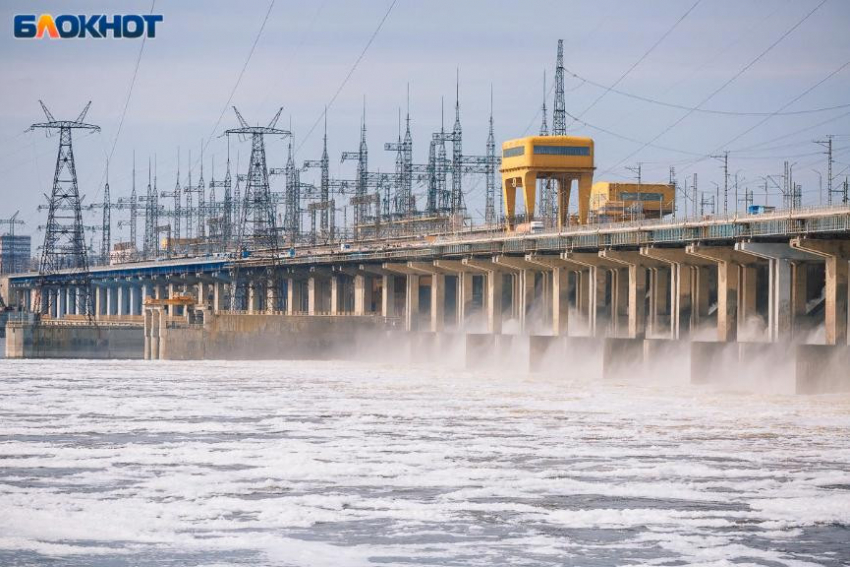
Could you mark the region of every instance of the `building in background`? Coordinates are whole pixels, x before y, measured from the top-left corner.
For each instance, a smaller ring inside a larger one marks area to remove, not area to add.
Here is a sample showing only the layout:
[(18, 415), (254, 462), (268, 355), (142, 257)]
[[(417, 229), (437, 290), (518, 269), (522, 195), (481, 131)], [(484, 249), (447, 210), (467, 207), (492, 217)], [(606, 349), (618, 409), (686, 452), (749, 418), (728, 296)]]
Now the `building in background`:
[(604, 182), (598, 182), (593, 184), (591, 192), (590, 205), (591, 213), (596, 222), (619, 222), (635, 220), (660, 218), (673, 212), (675, 193), (675, 187), (670, 184), (648, 184)]
[(27, 235), (4, 234), (0, 236), (0, 274), (24, 273), (31, 269), (31, 237)]

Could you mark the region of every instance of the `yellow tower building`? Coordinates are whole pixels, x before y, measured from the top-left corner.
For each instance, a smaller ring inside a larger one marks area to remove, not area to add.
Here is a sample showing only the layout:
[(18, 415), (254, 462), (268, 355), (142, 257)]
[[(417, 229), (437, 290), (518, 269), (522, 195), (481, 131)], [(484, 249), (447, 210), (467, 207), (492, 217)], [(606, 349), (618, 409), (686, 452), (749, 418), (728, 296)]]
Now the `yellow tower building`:
[(592, 139), (568, 136), (533, 136), (503, 142), (501, 167), (503, 194), (508, 230), (514, 230), (516, 219), (516, 189), (522, 187), (527, 221), (534, 220), (536, 185), (537, 179), (553, 179), (557, 184), (557, 194), (558, 228), (566, 226), (568, 218), (568, 208), (572, 182), (578, 181), (579, 224), (587, 224), (594, 167), (594, 143)]

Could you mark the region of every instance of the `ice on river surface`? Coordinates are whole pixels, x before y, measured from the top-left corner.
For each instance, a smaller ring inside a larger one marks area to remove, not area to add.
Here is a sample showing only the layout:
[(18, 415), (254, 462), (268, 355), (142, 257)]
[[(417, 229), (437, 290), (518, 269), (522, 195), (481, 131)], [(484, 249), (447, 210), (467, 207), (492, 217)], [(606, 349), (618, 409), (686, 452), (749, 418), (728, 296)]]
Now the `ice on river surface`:
[(568, 381), (560, 377), (343, 362), (167, 362), (9, 361), (0, 362), (0, 565), (600, 565), (843, 565), (850, 562), (850, 396), (744, 396), (683, 385)]

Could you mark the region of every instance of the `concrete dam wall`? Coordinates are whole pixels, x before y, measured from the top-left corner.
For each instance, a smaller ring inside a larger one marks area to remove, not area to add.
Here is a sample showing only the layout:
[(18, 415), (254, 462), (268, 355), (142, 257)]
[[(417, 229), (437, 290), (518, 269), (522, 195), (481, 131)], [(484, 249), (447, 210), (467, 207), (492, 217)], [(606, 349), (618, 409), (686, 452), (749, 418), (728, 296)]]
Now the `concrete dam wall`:
[(154, 311), (146, 318), (144, 351), (146, 358), (168, 360), (213, 359), (243, 360), (248, 359), (314, 359), (347, 358), (353, 355), (364, 342), (373, 342), (393, 325), (380, 317), (328, 316), (294, 316), (275, 314), (205, 314), (203, 325), (187, 325), (177, 324)]
[(143, 329), (139, 326), (65, 325), (21, 324), (11, 323), (6, 326), (5, 358), (66, 358), (89, 359), (143, 359), (144, 336)]

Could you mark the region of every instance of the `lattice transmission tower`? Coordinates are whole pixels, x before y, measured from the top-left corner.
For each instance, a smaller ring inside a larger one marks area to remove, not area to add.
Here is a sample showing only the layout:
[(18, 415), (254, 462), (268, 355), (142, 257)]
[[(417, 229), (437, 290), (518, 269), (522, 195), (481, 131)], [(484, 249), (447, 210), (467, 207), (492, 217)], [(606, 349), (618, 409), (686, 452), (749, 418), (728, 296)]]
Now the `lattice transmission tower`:
[[(58, 131), (60, 140), (51, 194), (48, 200), (48, 219), (45, 228), (45, 237), (39, 264), (40, 283), (37, 287), (35, 309), (42, 313), (48, 313), (50, 308), (49, 301), (44, 300), (51, 294), (43, 294), (43, 285), (46, 277), (64, 269), (71, 269), (88, 275), (88, 261), (77, 176), (72, 145), (72, 131), (76, 129), (96, 132), (100, 130), (99, 126), (83, 122), (91, 105), (90, 100), (76, 119), (71, 121), (56, 120), (43, 102), (38, 100), (48, 121), (30, 125), (29, 131), (42, 128), (50, 135)], [(84, 286), (84, 313), (91, 314), (91, 290), (87, 281)]]
[(264, 140), (265, 135), (290, 136), (290, 131), (275, 128), (283, 109), (280, 109), (267, 126), (249, 126), (236, 107), (232, 107), (241, 126), (226, 131), (225, 135), (251, 136), (252, 148), (249, 169), (242, 199), (241, 215), (238, 228), (238, 251), (250, 248), (276, 251), (278, 247), (278, 234), (276, 225), (275, 210), (271, 196)]
[[(269, 287), (268, 298), (271, 304), (266, 306), (268, 310), (275, 310), (278, 299), (276, 294), (279, 289), (278, 272), (275, 268), (278, 260), (279, 238), (277, 227), (274, 202), (271, 195), (265, 149), (264, 136), (268, 135), (291, 136), (290, 131), (275, 128), (283, 109), (279, 109), (267, 126), (250, 126), (235, 106), (233, 108), (240, 126), (225, 131), (225, 136), (236, 135), (243, 139), (250, 134), (252, 149), (242, 202), (237, 230), (236, 248), (237, 258), (244, 256), (249, 249), (270, 253), (273, 260), (272, 265), (267, 268)], [(238, 262), (235, 262), (231, 278), (230, 309), (236, 310), (239, 285)], [(239, 178), (237, 174), (237, 186)]]
[(566, 115), (564, 85), (563, 39), (558, 39), (555, 78), (555, 94), (553, 112), (553, 121), (552, 134), (555, 136), (566, 136)]

